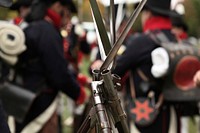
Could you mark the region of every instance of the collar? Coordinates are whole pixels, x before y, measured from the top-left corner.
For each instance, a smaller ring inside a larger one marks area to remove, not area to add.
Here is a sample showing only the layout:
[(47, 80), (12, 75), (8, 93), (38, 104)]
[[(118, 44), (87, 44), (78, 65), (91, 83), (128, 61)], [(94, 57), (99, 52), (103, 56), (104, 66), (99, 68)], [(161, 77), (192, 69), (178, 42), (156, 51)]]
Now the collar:
[(20, 25), (24, 20), (24, 19), (20, 17), (16, 17), (16, 19), (15, 17), (13, 21), (15, 25)]
[(61, 16), (57, 13), (54, 11), (50, 9), (49, 10), (48, 8), (47, 13), (45, 17), (45, 21), (46, 20), (52, 23), (53, 23), (53, 24), (58, 30), (60, 28), (61, 24)]
[(149, 31), (150, 29), (150, 31), (154, 30), (158, 30), (171, 29), (172, 27), (171, 21), (170, 18), (161, 17), (157, 16), (153, 16), (155, 17), (152, 17), (145, 22), (147, 23), (145, 23), (143, 28), (143, 32)]
[(188, 38), (188, 34), (185, 32), (184, 32), (178, 36), (178, 38), (183, 40)]

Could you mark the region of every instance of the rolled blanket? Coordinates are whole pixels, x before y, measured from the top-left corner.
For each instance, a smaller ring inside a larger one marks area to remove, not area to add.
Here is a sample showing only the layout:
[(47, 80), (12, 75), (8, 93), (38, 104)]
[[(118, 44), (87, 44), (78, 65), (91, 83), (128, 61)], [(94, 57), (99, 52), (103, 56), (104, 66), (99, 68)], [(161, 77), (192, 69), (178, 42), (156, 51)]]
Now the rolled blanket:
[(154, 77), (159, 78), (163, 76), (167, 73), (169, 66), (169, 56), (167, 52), (164, 48), (160, 47), (158, 49), (157, 47), (154, 51), (153, 50), (151, 54), (152, 60), (153, 65), (151, 69), (151, 72)]
[(25, 41), (25, 36), (22, 30), (17, 26), (13, 24), (7, 23), (2, 23), (0, 26), (0, 57), (6, 62), (11, 65), (14, 65), (17, 61), (17, 56), (22, 53), (22, 52), (26, 50)]

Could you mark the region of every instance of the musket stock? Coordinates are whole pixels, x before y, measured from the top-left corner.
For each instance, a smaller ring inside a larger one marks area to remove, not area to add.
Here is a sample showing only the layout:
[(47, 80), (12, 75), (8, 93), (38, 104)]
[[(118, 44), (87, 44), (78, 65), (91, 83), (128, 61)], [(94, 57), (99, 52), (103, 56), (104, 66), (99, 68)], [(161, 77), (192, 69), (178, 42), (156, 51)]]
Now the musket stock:
[(115, 125), (120, 133), (129, 133), (129, 130), (127, 122), (126, 115), (122, 108), (120, 99), (117, 92), (117, 88), (116, 90), (113, 83), (113, 77), (112, 79), (111, 71), (109, 70), (105, 70), (101, 73), (104, 83), (103, 92), (105, 92), (105, 95), (109, 106), (108, 106), (111, 113), (113, 117)]

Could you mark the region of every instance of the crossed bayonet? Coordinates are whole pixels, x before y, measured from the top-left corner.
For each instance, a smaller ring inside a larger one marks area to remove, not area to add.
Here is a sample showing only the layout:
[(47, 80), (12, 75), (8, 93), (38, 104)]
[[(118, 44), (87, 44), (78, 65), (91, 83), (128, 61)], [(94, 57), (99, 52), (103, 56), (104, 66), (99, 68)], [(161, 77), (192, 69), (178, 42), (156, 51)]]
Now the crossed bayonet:
[(110, 37), (110, 41), (99, 9), (99, 8), (96, 0), (90, 0), (91, 10), (93, 18), (95, 25), (101, 57), (104, 61), (102, 65), (99, 70), (93, 70), (93, 80), (91, 85), (93, 93), (93, 106), (84, 121), (78, 132), (79, 133), (83, 133), (90, 132), (94, 127), (96, 132), (97, 133), (110, 133), (114, 132), (114, 125), (120, 133), (130, 133), (128, 126), (125, 112), (122, 107), (120, 99), (117, 93), (117, 89), (120, 85), (119, 80), (121, 78), (114, 74), (111, 74), (111, 70), (114, 66), (115, 58), (118, 51), (128, 33), (135, 21), (141, 11), (147, 0), (142, 0), (134, 11), (131, 15), (119, 37), (116, 39), (115, 16), (114, 0), (110, 0)]

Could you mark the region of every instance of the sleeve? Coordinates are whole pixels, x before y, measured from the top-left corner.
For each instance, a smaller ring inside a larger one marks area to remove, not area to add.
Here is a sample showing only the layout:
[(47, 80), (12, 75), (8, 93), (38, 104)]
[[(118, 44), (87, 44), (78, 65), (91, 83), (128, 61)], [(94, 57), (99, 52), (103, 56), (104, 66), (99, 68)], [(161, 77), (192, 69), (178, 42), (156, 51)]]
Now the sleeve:
[(128, 71), (129, 70), (131, 69), (132, 70), (136, 68), (139, 62), (143, 52), (142, 51), (142, 46), (141, 42), (137, 39), (133, 39), (132, 41), (129, 41), (129, 45), (128, 43), (126, 49), (123, 53), (123, 54), (118, 57), (117, 58), (116, 64), (117, 64), (113, 72), (114, 73), (120, 76), (121, 77), (125, 76), (125, 75)]
[[(44, 67), (45, 73), (48, 80), (48, 83), (52, 86), (50, 87), (58, 89), (62, 91), (70, 97), (75, 100), (77, 100), (80, 94), (80, 88), (75, 78), (69, 70), (68, 68), (68, 64), (65, 58), (64, 57), (62, 42), (62, 39), (60, 35), (55, 31), (47, 30), (47, 32), (42, 34), (41, 33), (41, 38), (38, 44), (39, 52), (42, 64)], [(49, 34), (46, 33), (48, 32)]]

